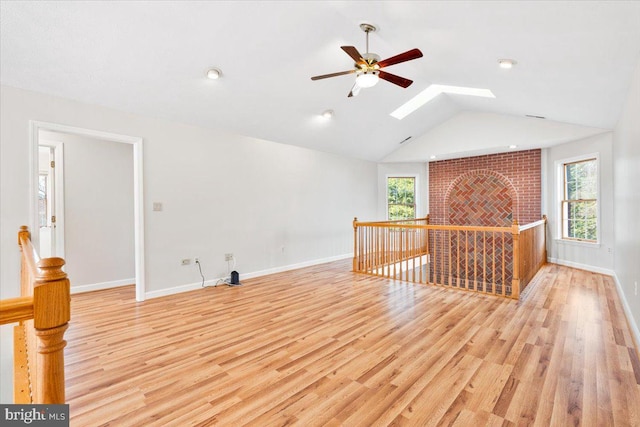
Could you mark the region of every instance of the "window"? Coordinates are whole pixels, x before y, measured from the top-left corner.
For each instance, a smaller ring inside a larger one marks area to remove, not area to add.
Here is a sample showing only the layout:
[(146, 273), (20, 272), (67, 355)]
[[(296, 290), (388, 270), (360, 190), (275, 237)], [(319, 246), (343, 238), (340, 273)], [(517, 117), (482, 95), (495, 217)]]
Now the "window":
[(415, 193), (416, 193), (416, 177), (387, 177), (387, 200), (388, 212), (387, 216), (389, 220), (415, 219), (416, 213)]
[(562, 163), (563, 189), (563, 194), (561, 202), (561, 211), (562, 239), (590, 242), (598, 242), (598, 168), (597, 157), (583, 160)]
[(48, 190), (48, 176), (45, 174), (40, 174), (38, 182), (38, 209), (39, 227), (46, 227), (48, 224), (48, 196), (47, 198)]

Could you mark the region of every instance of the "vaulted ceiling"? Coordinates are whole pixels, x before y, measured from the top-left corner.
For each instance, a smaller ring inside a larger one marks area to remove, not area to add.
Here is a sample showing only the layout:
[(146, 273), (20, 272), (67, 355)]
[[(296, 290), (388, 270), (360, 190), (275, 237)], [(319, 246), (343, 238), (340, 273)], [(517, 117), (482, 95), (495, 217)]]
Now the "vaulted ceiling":
[[(2, 1), (0, 12), (0, 83), (88, 103), (208, 128), (220, 128), (263, 139), (377, 161), (423, 161), (432, 153), (442, 158), (473, 153), (502, 151), (511, 142), (522, 148), (543, 147), (613, 129), (623, 106), (632, 72), (640, 56), (640, 2), (561, 2), (482, 1), (462, 2), (378, 1), (374, 2), (280, 1), (195, 2), (183, 1), (132, 2), (60, 1), (20, 2)], [(346, 98), (355, 78), (351, 75), (311, 82), (310, 76), (351, 69), (353, 62), (339, 47), (350, 44), (365, 52), (365, 37), (358, 24), (369, 22), (379, 27), (370, 37), (370, 50), (384, 58), (418, 47), (425, 57), (387, 68), (391, 72), (415, 81), (407, 90), (383, 81), (352, 98)], [(442, 94), (401, 121), (388, 114), (432, 84), (488, 88), (496, 95), (496, 99)], [(497, 59), (514, 58), (518, 63), (511, 71), (498, 68)], [(210, 67), (220, 67), (224, 78), (208, 81), (204, 75)], [(323, 120), (319, 114), (330, 108), (336, 113), (331, 120)], [(525, 118), (527, 114), (546, 118)]]

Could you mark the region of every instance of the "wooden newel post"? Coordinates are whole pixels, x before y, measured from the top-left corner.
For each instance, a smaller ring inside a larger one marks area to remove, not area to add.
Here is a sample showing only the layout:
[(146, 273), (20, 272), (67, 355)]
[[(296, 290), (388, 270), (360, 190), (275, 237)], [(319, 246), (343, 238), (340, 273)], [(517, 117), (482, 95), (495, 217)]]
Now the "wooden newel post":
[(520, 290), (519, 265), (520, 261), (519, 232), (520, 234), (518, 222), (514, 218), (512, 226), (513, 262), (512, 260), (513, 269), (512, 267), (513, 272), (511, 297), (519, 300)]
[[(427, 254), (429, 253), (428, 244), (429, 230), (427, 227), (423, 236), (423, 247), (422, 249), (423, 253)], [(425, 218), (425, 225), (429, 226), (430, 222), (430, 214), (427, 214)]]
[(358, 271), (357, 266), (357, 255), (358, 257), (357, 250), (357, 224), (358, 220), (355, 216), (353, 221), (354, 235), (354, 245), (353, 266), (353, 270), (354, 272)]
[(66, 273), (61, 269), (65, 262), (62, 258), (44, 258), (37, 263), (38, 273), (35, 279), (33, 292), (34, 312), (34, 326), (37, 339), (37, 369), (35, 381), (37, 385), (33, 391), (34, 401), (43, 404), (61, 404), (65, 402), (64, 349), (66, 343), (64, 336), (70, 317), (70, 284)]

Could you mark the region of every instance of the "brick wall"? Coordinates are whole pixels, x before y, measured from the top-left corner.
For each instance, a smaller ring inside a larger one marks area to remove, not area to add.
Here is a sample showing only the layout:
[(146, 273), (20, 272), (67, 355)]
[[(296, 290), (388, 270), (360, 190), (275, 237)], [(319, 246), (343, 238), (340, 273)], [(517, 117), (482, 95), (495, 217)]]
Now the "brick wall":
[(430, 223), (435, 224), (488, 225), (508, 226), (512, 219), (517, 219), (521, 225), (541, 219), (541, 149), (530, 150), (431, 162), (429, 166), (429, 205)]

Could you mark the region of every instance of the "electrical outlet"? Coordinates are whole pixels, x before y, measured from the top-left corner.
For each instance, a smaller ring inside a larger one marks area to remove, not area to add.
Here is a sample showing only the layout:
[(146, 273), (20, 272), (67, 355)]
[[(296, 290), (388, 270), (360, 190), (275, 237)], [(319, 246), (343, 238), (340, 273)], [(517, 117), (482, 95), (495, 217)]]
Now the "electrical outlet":
[(225, 256), (225, 261), (232, 261), (234, 257), (233, 253), (226, 253)]
[(191, 261), (189, 260), (191, 259), (182, 259), (181, 261), (181, 265), (189, 265)]

